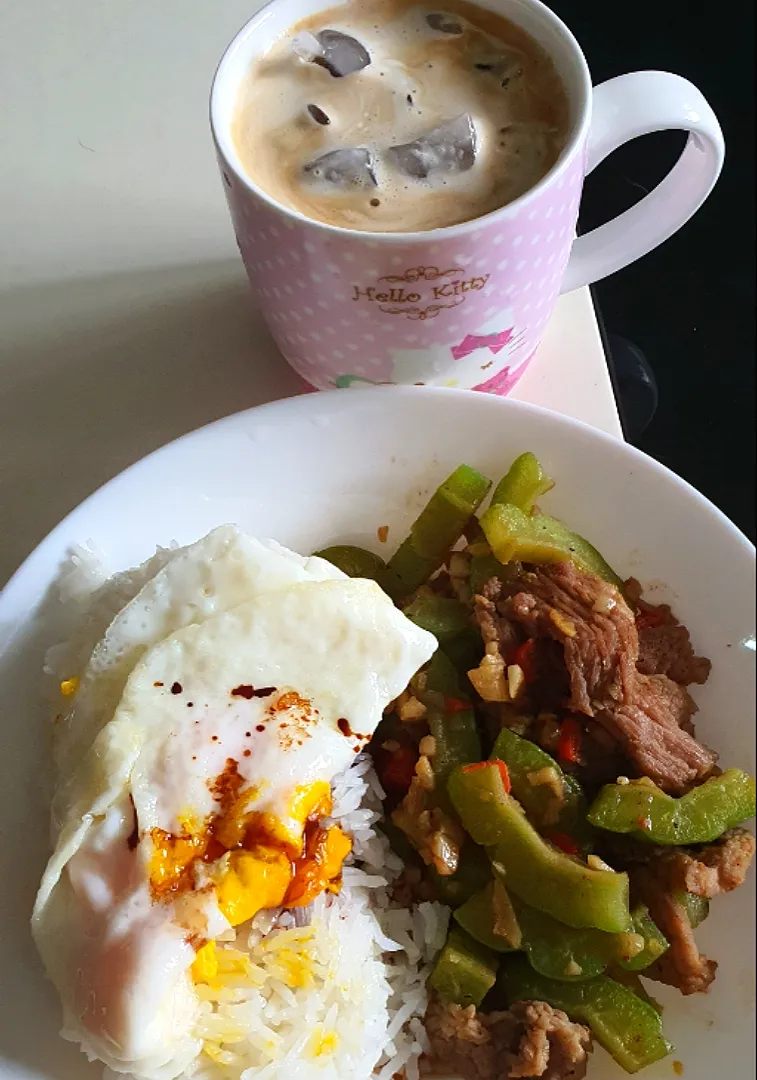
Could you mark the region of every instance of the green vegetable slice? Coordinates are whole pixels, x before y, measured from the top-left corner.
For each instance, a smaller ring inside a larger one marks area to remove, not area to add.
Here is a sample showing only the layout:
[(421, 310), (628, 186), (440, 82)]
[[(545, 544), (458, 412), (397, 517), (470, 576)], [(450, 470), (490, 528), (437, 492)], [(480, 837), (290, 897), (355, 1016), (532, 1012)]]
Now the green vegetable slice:
[(325, 559), (351, 578), (364, 578), (376, 581), (385, 592), (394, 600), (400, 598), (405, 590), (396, 575), (389, 570), (381, 557), (365, 549), (351, 545), (334, 545), (315, 552), (315, 556)]
[(687, 845), (710, 842), (717, 839), (729, 829), (755, 815), (755, 779), (739, 769), (729, 769), (719, 776), (713, 777), (680, 798), (669, 796), (651, 782), (605, 785), (590, 808), (588, 819), (593, 825), (615, 833), (626, 834), (661, 845)]
[(511, 504), (529, 515), (533, 510), (535, 501), (554, 486), (554, 482), (545, 472), (533, 453), (527, 452), (518, 456), (496, 487), (490, 505)]
[(503, 953), (517, 951), (510, 942), (500, 935), (494, 932), (494, 883), (490, 879), (485, 888), (471, 897), (453, 913), (454, 919), (472, 938), (493, 951)]
[(468, 626), (464, 631), (444, 643), (443, 650), (446, 657), (450, 660), (463, 685), (470, 691), (470, 683), (467, 676), (468, 671), (475, 668), (479, 665), (484, 653), (484, 646), (479, 630), (472, 626)]
[(444, 650), (440, 648), (434, 653), (425, 670), (425, 686), (426, 692), (452, 698), (464, 696), (461, 692), (459, 674)]
[(473, 595), (479, 594), (487, 582), (494, 577), (503, 578), (503, 566), (490, 551), (488, 554), (475, 555), (471, 557), (468, 582)]
[(478, 843), (487, 847), (496, 874), (502, 875), (506, 887), (527, 903), (566, 924), (577, 928), (593, 927), (611, 932), (621, 932), (629, 929), (628, 878), (626, 874), (594, 869), (554, 848), (542, 838), (528, 821), (519, 803), (505, 792), (501, 774), (498, 766), (485, 763), (472, 769), (455, 769), (448, 780), (449, 794), (467, 832)]
[[(519, 736), (507, 728), (503, 728), (495, 741), (491, 757), (505, 762), (508, 767), (513, 795), (524, 808), (529, 818), (539, 831), (549, 836), (549, 832), (566, 834), (573, 839), (580, 850), (587, 851), (591, 850), (592, 830), (586, 823), (587, 803), (580, 784), (575, 778), (565, 774), (557, 762), (536, 744)], [(533, 782), (544, 778), (544, 770), (554, 770), (556, 786), (562, 786), (562, 797), (558, 795), (550, 784)]]
[(453, 809), (447, 790), (448, 777), (456, 767), (480, 760), (482, 752), (474, 712), (465, 695), (460, 691), (457, 672), (442, 650), (437, 650), (426, 669), (426, 691), (421, 696), (427, 707), (427, 720), (430, 732), (436, 743), (431, 763), (435, 778), (434, 801), (444, 809), (449, 811)]
[[(579, 929), (570, 927), (524, 903), (511, 893), (511, 901), (521, 933), (520, 949), (516, 950), (510, 942), (495, 932), (494, 887), (491, 882), (485, 889), (473, 896), (454, 912), (454, 919), (472, 937), (487, 947), (501, 953), (524, 951), (535, 971), (549, 978), (561, 981), (583, 981), (601, 974), (614, 964), (619, 964), (628, 970), (641, 970), (653, 962), (668, 946), (645, 908), (641, 907), (632, 912), (632, 934), (611, 934), (591, 928)], [(644, 937), (644, 948), (629, 957), (629, 944), (639, 937)]]
[(523, 957), (511, 956), (503, 959), (498, 982), (502, 987), (509, 1003), (522, 1000), (539, 1000), (564, 1011), (574, 1020), (587, 1023), (596, 1039), (626, 1072), (633, 1073), (667, 1056), (673, 1048), (663, 1035), (661, 1018), (655, 1008), (632, 992), (626, 985), (606, 976), (601, 976), (585, 982), (569, 983), (550, 980), (536, 973)]
[(595, 574), (621, 588), (623, 582), (597, 550), (584, 538), (572, 532), (558, 520), (542, 514), (530, 516), (514, 505), (498, 504), (490, 507), (481, 518), (481, 524), (491, 549), (499, 561), (503, 563), (518, 561), (536, 564), (546, 564), (570, 560), (585, 572)]
[(411, 592), (426, 581), (442, 563), (450, 549), (458, 539), (483, 500), (491, 485), (489, 480), (467, 465), (460, 465), (437, 490), (411, 527), (409, 536), (403, 542), (389, 562), (389, 567), (400, 579), (407, 592)]
[(471, 938), (461, 930), (453, 928), (450, 932), (446, 943), (439, 956), (428, 980), (428, 986), (436, 991), (444, 1002), (457, 1004), (464, 1007), (471, 1005), (478, 1007), (495, 983), (498, 963), (496, 954)]
[(644, 946), (642, 950), (636, 953), (625, 957), (621, 955), (618, 959), (619, 966), (625, 970), (633, 972), (641, 971), (648, 967), (664, 953), (669, 947), (669, 943), (650, 916), (647, 908), (643, 905), (639, 905), (631, 911), (632, 930), (630, 935), (622, 935), (629, 939), (632, 935), (644, 938)]
[(683, 891), (675, 891), (673, 895), (677, 902), (681, 904), (685, 911), (691, 927), (695, 929), (708, 917), (710, 909), (710, 903), (708, 899)]
[(615, 981), (620, 983), (632, 991), (635, 995), (648, 1004), (661, 1016), (662, 1014), (662, 1007), (657, 1000), (648, 993), (639, 975), (626, 969), (617, 966), (608, 970), (607, 976)]
[(403, 610), (405, 615), (418, 626), (433, 634), (442, 645), (466, 630), (470, 625), (470, 615), (467, 607), (457, 599), (442, 597), (429, 591), (424, 592), (420, 591)]

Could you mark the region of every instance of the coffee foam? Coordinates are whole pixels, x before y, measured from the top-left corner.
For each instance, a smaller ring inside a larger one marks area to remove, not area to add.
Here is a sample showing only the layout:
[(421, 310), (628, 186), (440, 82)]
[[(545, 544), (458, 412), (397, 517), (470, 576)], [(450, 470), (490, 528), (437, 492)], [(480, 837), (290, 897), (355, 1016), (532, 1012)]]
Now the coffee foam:
[[(253, 65), (240, 90), (231, 134), (245, 171), (271, 197), (317, 220), (350, 229), (401, 232), (432, 229), (475, 218), (504, 205), (530, 189), (554, 164), (567, 139), (568, 107), (566, 92), (549, 57), (527, 34), (502, 17), (459, 0), (438, 7), (396, 0), (350, 0), (349, 4), (327, 10), (297, 24)], [(477, 161), (468, 171), (421, 180), (408, 178), (395, 169), (385, 153), (389, 147), (409, 142), (461, 114), (470, 114), (477, 132)], [(296, 35), (311, 35), (327, 27), (355, 37), (368, 49), (372, 64), (343, 78), (335, 78), (322, 67), (298, 58), (292, 45)], [(377, 187), (341, 191), (303, 176), (304, 164), (339, 147), (365, 147), (373, 153)], [(460, 37), (433, 32), (426, 21), (428, 13), (441, 11), (464, 22), (465, 32)], [(476, 70), (473, 64), (497, 64), (504, 59), (511, 76), (505, 89), (500, 74)], [(306, 106), (315, 105), (331, 119), (327, 127), (316, 123)]]

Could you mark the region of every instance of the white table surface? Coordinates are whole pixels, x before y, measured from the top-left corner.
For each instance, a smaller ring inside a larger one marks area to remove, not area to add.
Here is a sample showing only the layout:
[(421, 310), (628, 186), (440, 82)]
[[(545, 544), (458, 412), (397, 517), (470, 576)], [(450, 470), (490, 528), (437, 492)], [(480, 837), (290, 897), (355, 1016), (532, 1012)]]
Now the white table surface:
[[(225, 414), (298, 392), (298, 380), (280, 358), (250, 300), (216, 168), (207, 121), (207, 96), (214, 68), (227, 42), (261, 3), (256, 0), (4, 0), (0, 41), (0, 412), (0, 584), (58, 520), (105, 480), (161, 444)], [(562, 297), (541, 348), (512, 396), (553, 408), (621, 437), (620, 423), (588, 289)]]

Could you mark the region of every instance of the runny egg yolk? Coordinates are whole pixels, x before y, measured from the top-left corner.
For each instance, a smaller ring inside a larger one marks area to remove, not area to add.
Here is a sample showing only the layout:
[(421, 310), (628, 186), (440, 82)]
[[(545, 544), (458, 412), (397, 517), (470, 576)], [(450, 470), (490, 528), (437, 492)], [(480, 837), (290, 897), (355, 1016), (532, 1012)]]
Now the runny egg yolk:
[(199, 949), (191, 966), (191, 972), (194, 982), (198, 983), (202, 982), (211, 983), (217, 978), (218, 972), (217, 945), (215, 941), (209, 941)]
[(340, 887), (338, 879), (344, 860), (351, 850), (352, 842), (337, 825), (327, 829), (315, 827), (309, 831), (304, 855), (295, 863), (293, 877), (283, 902), (286, 907), (306, 906), (326, 889), (337, 892)]
[(156, 827), (151, 830), (153, 849), (149, 868), (151, 892), (154, 901), (189, 891), (193, 888), (193, 867), (195, 862), (202, 859), (206, 854), (209, 842), (209, 836), (207, 828), (194, 829), (191, 820), (181, 819), (182, 830), (180, 834), (169, 833)]
[(287, 892), (292, 875), (291, 862), (288, 855), (281, 849), (259, 846), (250, 851), (242, 849), (229, 852), (219, 861), (216, 888), (217, 901), (220, 910), (232, 926), (237, 926), (250, 919), (261, 910), (281, 905)]
[(325, 781), (296, 787), (288, 800), (289, 821), (286, 825), (273, 814), (257, 812), (249, 808), (259, 795), (259, 789), (249, 788), (240, 793), (234, 791), (231, 798), (225, 798), (220, 812), (200, 823), (187, 814), (180, 819), (181, 833), (170, 833), (158, 828), (151, 829), (153, 848), (149, 870), (152, 895), (155, 900), (190, 891), (194, 886), (194, 867), (197, 862), (214, 863), (226, 853), (244, 849), (250, 852), (265, 851), (262, 860), (266, 865), (271, 864), (270, 851), (277, 850), (288, 855), (288, 862), (301, 856), (303, 849), (303, 832), (307, 820), (327, 816), (331, 810), (330, 787)]
[[(326, 829), (318, 823), (332, 811), (330, 785), (324, 781), (296, 787), (287, 799), (287, 822), (270, 813), (251, 809), (261, 793), (259, 787), (240, 791), (242, 781), (231, 758), (215, 785), (220, 811), (201, 823), (188, 814), (180, 819), (181, 833), (169, 833), (157, 828), (150, 830), (153, 847), (149, 868), (151, 890), (154, 901), (173, 899), (195, 890), (198, 865), (205, 864), (215, 889), (219, 909), (233, 927), (246, 922), (263, 909), (281, 906), (294, 907), (307, 905), (324, 890), (339, 891), (341, 867), (353, 844), (337, 825)], [(191, 971), (195, 982), (210, 982), (218, 976), (218, 955), (213, 941), (200, 948)]]
[[(233, 927), (251, 919), (259, 910), (282, 905), (294, 907), (307, 905), (326, 889), (336, 892), (340, 887), (338, 880), (342, 864), (352, 847), (351, 841), (337, 825), (326, 829), (315, 826), (310, 832), (304, 854), (292, 865), (286, 853), (276, 849), (259, 847), (251, 851), (241, 850), (230, 852), (220, 861), (216, 889), (218, 906)], [(214, 940), (200, 948), (191, 967), (193, 982), (213, 984), (221, 973), (236, 973), (221, 971), (229, 953), (243, 957), (234, 950), (218, 950)]]
[(293, 790), (288, 801), (288, 822), (284, 822), (272, 813), (250, 811), (249, 806), (257, 798), (258, 790), (248, 788), (213, 827), (215, 836), (227, 850), (257, 842), (275, 844), (289, 851), (294, 859), (303, 852), (303, 831), (308, 820), (326, 817), (331, 813), (332, 803), (329, 784), (321, 781), (308, 785), (300, 785)]

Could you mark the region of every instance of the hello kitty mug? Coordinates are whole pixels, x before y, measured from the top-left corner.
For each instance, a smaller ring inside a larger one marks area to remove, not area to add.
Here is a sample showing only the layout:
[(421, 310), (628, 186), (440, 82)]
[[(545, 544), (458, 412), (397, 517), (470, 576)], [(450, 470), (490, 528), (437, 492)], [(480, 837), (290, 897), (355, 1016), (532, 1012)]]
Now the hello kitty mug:
[[(479, 5), (502, 12), (548, 51), (567, 88), (573, 120), (567, 145), (553, 168), (528, 193), (494, 212), (462, 224), (417, 233), (376, 233), (352, 231), (313, 220), (274, 201), (245, 175), (230, 134), (238, 88), (253, 62), (296, 22), (333, 4), (333, 0), (273, 0), (245, 25), (222, 57), (211, 92), (211, 125), (238, 244), (259, 307), (284, 357), (312, 389), (329, 389), (367, 383), (439, 385), (508, 394), (530, 362), (560, 293), (597, 281), (636, 260), (666, 240), (694, 214), (715, 185), (724, 159), (724, 140), (716, 117), (700, 91), (683, 77), (649, 70), (620, 76), (593, 88), (584, 54), (566, 25), (539, 0), (478, 0)], [(668, 176), (634, 207), (604, 225), (576, 239), (575, 231), (584, 177), (622, 143), (663, 128), (689, 131), (686, 147)]]

